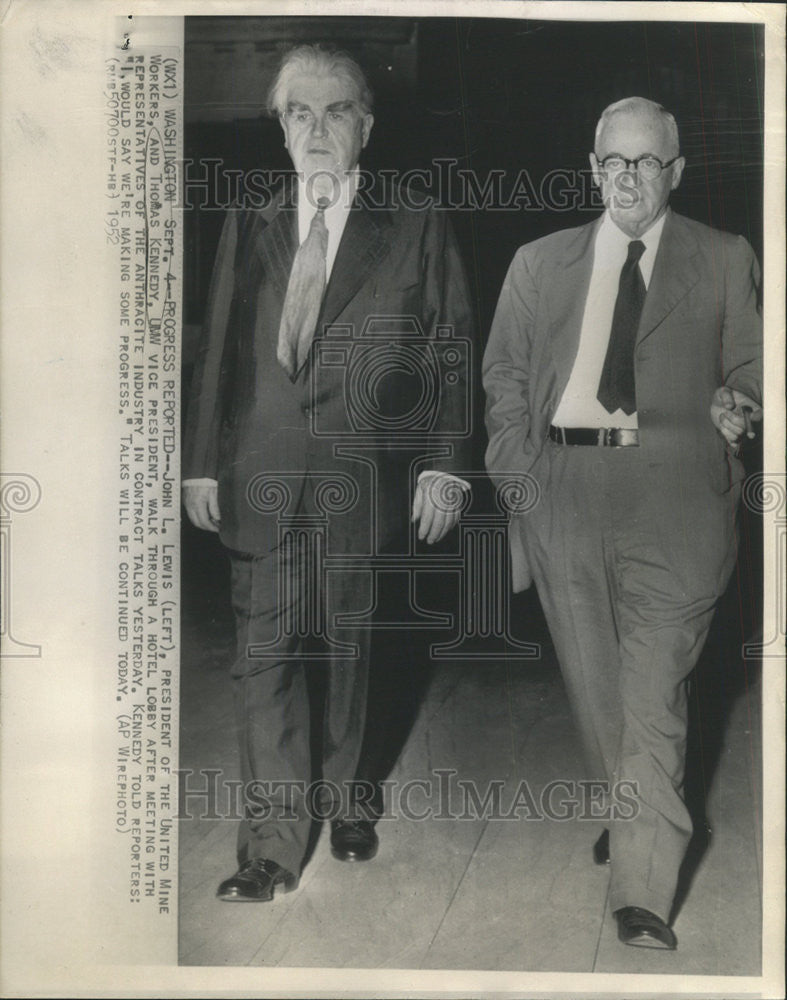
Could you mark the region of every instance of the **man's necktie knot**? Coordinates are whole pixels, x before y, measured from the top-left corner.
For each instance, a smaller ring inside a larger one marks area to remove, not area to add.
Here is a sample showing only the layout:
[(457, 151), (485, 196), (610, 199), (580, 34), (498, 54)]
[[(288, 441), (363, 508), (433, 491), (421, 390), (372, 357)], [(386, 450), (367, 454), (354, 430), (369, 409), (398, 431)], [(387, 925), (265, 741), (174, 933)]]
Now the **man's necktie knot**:
[(627, 263), (638, 263), (645, 250), (645, 244), (639, 240), (634, 240), (629, 243), (628, 248)]
[[(325, 222), (325, 210), (329, 204), (329, 199), (322, 197), (317, 200), (317, 210), (311, 220), (309, 232), (306, 239), (303, 244), (299, 247), (298, 254), (303, 254), (310, 242), (317, 242), (324, 260), (326, 255), (328, 234)], [(293, 266), (293, 274), (298, 259), (297, 254)]]
[(636, 411), (635, 376), (634, 369), (634, 350), (639, 322), (646, 295), (646, 290), (638, 262), (645, 250), (645, 244), (639, 240), (629, 242), (627, 258), (621, 270), (617, 299), (615, 305), (609, 342), (596, 398), (610, 414), (619, 409), (629, 415)]

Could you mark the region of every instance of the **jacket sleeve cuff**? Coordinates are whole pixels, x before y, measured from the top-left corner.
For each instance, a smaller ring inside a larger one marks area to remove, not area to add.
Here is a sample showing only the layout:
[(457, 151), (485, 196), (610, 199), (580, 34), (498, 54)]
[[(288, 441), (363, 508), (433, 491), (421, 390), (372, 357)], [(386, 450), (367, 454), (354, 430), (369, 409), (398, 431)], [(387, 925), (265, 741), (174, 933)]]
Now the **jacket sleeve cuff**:
[(418, 480), (418, 484), (427, 477), (444, 476), (457, 484), (464, 490), (470, 490), (471, 488), (470, 484), (461, 478), (450, 473), (433, 470), (424, 470), (419, 475)]

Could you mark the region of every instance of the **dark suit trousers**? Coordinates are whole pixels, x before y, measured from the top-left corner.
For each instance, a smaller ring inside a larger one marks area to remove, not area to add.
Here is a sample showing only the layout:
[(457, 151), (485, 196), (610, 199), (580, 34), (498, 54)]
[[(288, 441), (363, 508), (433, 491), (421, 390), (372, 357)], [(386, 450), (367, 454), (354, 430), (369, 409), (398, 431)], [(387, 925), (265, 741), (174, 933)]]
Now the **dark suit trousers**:
[(632, 818), (611, 816), (612, 911), (627, 905), (645, 907), (667, 921), (692, 827), (682, 796), (687, 728), (686, 681), (702, 650), (718, 597), (723, 593), (735, 559), (734, 500), (721, 497), (698, 512), (696, 496), (676, 483), (665, 489), (665, 471), (650, 464), (641, 448), (565, 447), (548, 442), (532, 471), (543, 489), (538, 505), (519, 523), (583, 745), (591, 779), (631, 782), (636, 789), (636, 815)]
[[(267, 857), (297, 875), (301, 869), (315, 808), (303, 794), (312, 781), (310, 700), (306, 680), (305, 660), (310, 659), (327, 674), (322, 746), (322, 781), (316, 807), (319, 817), (335, 817), (347, 799), (346, 784), (355, 778), (364, 730), (367, 697), (369, 628), (344, 626), (334, 634), (343, 644), (355, 644), (357, 655), (318, 636), (334, 613), (364, 609), (364, 573), (351, 570), (329, 573), (327, 589), (314, 576), (312, 563), (297, 546), (282, 546), (265, 555), (248, 558), (232, 555), (232, 596), (237, 625), (238, 654), (231, 671), (240, 752), (241, 778), (250, 793), (252, 809), (241, 823), (238, 838), (239, 863), (251, 857)], [(261, 657), (248, 648), (256, 643), (264, 647)]]

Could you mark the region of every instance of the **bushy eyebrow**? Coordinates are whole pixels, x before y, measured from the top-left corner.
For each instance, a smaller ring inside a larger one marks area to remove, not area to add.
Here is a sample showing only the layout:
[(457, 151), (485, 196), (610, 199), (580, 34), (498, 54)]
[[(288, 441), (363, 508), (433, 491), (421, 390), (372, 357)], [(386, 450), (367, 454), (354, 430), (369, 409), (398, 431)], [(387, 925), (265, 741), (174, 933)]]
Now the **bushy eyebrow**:
[[(356, 105), (355, 101), (349, 100), (334, 102), (326, 107), (326, 111), (341, 111), (353, 109)], [(288, 110), (301, 110), (312, 111), (312, 108), (307, 104), (295, 101), (288, 101), (287, 106)]]

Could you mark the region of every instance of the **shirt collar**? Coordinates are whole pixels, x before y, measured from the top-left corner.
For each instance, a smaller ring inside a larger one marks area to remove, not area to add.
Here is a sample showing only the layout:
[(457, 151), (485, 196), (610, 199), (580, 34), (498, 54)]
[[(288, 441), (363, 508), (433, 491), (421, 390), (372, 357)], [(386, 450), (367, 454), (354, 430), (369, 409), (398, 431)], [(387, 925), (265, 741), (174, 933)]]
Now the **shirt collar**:
[[(326, 215), (339, 215), (350, 211), (358, 185), (360, 171), (357, 166), (352, 170), (347, 172), (341, 180), (339, 196), (326, 210)], [(301, 175), (298, 175), (297, 192), (297, 203), (300, 217), (305, 217), (310, 220), (316, 210), (316, 206), (311, 204), (310, 200), (307, 196), (307, 186)]]
[[(608, 249), (621, 249), (625, 252), (632, 238), (621, 230), (612, 219), (606, 210), (601, 221), (597, 237)], [(658, 247), (666, 220), (671, 209), (668, 208), (651, 227), (638, 238), (645, 246), (647, 252), (654, 252)]]

